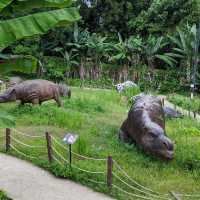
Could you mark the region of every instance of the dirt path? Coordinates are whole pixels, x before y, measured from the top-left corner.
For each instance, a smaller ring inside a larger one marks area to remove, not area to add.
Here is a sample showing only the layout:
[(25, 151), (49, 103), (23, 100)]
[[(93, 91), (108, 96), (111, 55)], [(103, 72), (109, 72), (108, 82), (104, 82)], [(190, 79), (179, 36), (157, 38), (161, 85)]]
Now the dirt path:
[(0, 188), (6, 191), (9, 197), (13, 198), (13, 200), (113, 200), (100, 193), (95, 192), (88, 188), (80, 185), (71, 181), (64, 179), (59, 179), (55, 177), (46, 171), (35, 166), (25, 161), (20, 160), (16, 158), (0, 153)]

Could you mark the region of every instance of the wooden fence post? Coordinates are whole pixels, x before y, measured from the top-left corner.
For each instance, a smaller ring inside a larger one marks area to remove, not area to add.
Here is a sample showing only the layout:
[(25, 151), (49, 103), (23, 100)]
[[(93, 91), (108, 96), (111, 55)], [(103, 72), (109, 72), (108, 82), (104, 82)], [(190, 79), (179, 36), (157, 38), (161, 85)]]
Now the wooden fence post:
[(112, 188), (112, 180), (113, 176), (112, 172), (113, 166), (113, 161), (111, 156), (108, 156), (107, 163), (107, 186), (110, 188)]
[(50, 163), (53, 161), (53, 153), (52, 148), (51, 135), (47, 132), (46, 133), (47, 148), (48, 154), (48, 159)]
[(196, 119), (196, 111), (194, 111), (193, 114), (194, 115), (194, 119)]
[(163, 97), (162, 99), (162, 104), (163, 108), (165, 104), (165, 99)]
[(6, 151), (7, 153), (10, 149), (11, 139), (10, 135), (11, 133), (11, 129), (10, 128), (6, 128)]

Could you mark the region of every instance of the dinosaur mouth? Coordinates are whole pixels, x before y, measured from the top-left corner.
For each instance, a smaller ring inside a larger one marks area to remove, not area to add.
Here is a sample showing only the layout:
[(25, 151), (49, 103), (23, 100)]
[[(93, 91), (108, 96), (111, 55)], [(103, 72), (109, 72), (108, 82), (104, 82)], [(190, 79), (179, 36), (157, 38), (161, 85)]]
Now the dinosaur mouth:
[(161, 159), (168, 160), (172, 160), (174, 157), (174, 151), (172, 150), (163, 150), (165, 151), (160, 151), (159, 153), (159, 157), (161, 157)]

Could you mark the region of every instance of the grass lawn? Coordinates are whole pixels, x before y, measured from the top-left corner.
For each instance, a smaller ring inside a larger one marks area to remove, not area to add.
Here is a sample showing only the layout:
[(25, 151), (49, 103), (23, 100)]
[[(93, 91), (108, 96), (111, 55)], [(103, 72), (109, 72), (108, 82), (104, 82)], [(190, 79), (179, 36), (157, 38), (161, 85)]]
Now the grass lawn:
[[(73, 151), (85, 155), (97, 158), (105, 158), (109, 155), (112, 155), (114, 160), (116, 160), (128, 174), (132, 178), (142, 185), (151, 189), (159, 193), (165, 194), (171, 191), (187, 194), (199, 194), (200, 182), (200, 124), (188, 118), (171, 120), (167, 120), (166, 125), (166, 129), (169, 136), (175, 143), (175, 157), (173, 161), (169, 162), (162, 161), (145, 154), (140, 149), (133, 145), (122, 144), (118, 139), (118, 130), (126, 116), (129, 109), (124, 98), (120, 97), (115, 91), (103, 90), (93, 90), (73, 88), (72, 93), (72, 99), (68, 100), (64, 100), (64, 107), (58, 108), (54, 102), (47, 102), (40, 106), (31, 107), (31, 105), (19, 106), (14, 103), (0, 104), (0, 110), (6, 111), (14, 116), (16, 121), (16, 129), (25, 133), (32, 135), (43, 135), (47, 130), (62, 143), (62, 139), (66, 132), (71, 132), (79, 134), (79, 139), (73, 146)], [(10, 154), (17, 156), (21, 158), (30, 160), (36, 164), (49, 170), (57, 176), (70, 178), (83, 184), (89, 186), (98, 191), (108, 193), (118, 199), (124, 200), (135, 199), (140, 199), (142, 198), (130, 196), (135, 193), (140, 196), (145, 196), (145, 194), (133, 188), (134, 183), (124, 176), (114, 164), (114, 173), (126, 182), (131, 185), (131, 187), (121, 182), (115, 177), (113, 180), (114, 184), (129, 193), (124, 193), (114, 187), (110, 192), (103, 183), (106, 179), (106, 175), (83, 172), (75, 168), (70, 169), (68, 165), (56, 156), (63, 165), (56, 162), (49, 165), (47, 160), (46, 143), (45, 138), (29, 138), (18, 135), (12, 130), (12, 136), (24, 143), (37, 146), (45, 146), (39, 149), (25, 147), (11, 140), (12, 144), (20, 150), (28, 155), (37, 157), (37, 159), (32, 158), (26, 158), (11, 149)], [(106, 172), (106, 161), (100, 161), (81, 159), (77, 156), (73, 156), (72, 163), (80, 168), (92, 171), (100, 171)], [(53, 145), (61, 155), (68, 159), (68, 152), (53, 142)], [(5, 129), (0, 129), (0, 142), (1, 151), (4, 151), (2, 144), (5, 139), (1, 137), (4, 135)], [(159, 199), (154, 196), (150, 196), (149, 199)], [(190, 197), (182, 199), (194, 199)], [(144, 188), (136, 187), (139, 189), (144, 190)], [(94, 182), (102, 182), (100, 184)]]

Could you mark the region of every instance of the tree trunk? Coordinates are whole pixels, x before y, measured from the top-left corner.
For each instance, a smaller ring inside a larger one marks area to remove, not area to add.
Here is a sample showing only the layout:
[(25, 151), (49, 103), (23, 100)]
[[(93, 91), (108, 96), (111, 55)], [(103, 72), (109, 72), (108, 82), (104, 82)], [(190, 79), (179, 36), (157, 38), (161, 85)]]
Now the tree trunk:
[(85, 58), (81, 57), (81, 61), (79, 69), (79, 75), (81, 80), (81, 84), (80, 87), (83, 87), (84, 83), (85, 72), (84, 65), (84, 59)]
[(125, 64), (123, 64), (122, 74), (123, 78), (122, 76), (123, 79), (123, 82), (127, 81), (128, 77), (128, 66), (125, 62)]

